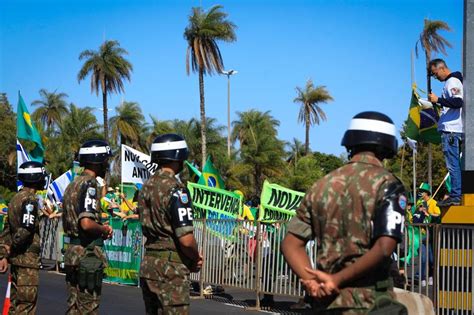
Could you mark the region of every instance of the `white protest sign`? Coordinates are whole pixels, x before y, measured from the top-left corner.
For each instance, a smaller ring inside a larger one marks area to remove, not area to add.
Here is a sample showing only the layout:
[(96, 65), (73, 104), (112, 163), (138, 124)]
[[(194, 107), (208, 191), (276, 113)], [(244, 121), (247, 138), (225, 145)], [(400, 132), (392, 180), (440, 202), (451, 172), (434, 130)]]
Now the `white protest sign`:
[(121, 170), (122, 182), (131, 183), (137, 183), (142, 184), (147, 181), (150, 176), (153, 175), (158, 168), (158, 165), (150, 161), (150, 156), (137, 150), (125, 145), (121, 145)]

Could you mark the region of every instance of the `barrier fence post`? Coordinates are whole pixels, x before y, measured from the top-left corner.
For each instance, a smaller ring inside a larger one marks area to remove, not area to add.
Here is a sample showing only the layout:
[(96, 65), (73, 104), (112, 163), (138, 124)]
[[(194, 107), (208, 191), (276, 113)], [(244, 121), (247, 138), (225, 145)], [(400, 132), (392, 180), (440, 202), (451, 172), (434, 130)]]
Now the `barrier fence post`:
[[(60, 267), (59, 269), (60, 263), (60, 259), (62, 259), (62, 248), (58, 244), (60, 236), (59, 225), (59, 221), (58, 222), (57, 227), (55, 232), (56, 236), (55, 238), (56, 248), (56, 272), (59, 273), (60, 271)], [(59, 219), (57, 220), (60, 220), (63, 218)]]
[(204, 284), (206, 265), (207, 261), (206, 260), (207, 237), (207, 221), (205, 215), (203, 221), (202, 238), (203, 236), (202, 243), (202, 249), (201, 253), (203, 258), (203, 262), (200, 273), (199, 277), (199, 281), (200, 297), (204, 299)]
[(433, 304), (436, 309), (437, 303), (439, 287), (439, 283), (438, 280), (439, 276), (438, 272), (439, 268), (439, 249), (440, 229), (441, 225), (439, 224), (435, 224), (434, 226), (432, 235), (433, 239), (432, 245), (433, 249), (433, 256), (434, 260), (433, 269), (433, 284), (434, 284), (432, 289), (433, 293), (432, 297), (433, 301)]
[(255, 276), (256, 284), (256, 304), (255, 308), (260, 311), (260, 300), (259, 296), (261, 288), (261, 271), (262, 263), (261, 258), (262, 254), (261, 251), (262, 245), (261, 243), (263, 239), (261, 236), (261, 226), (260, 222), (256, 220), (257, 226), (256, 237), (257, 241), (256, 246), (256, 255), (255, 253), (256, 261), (256, 278)]

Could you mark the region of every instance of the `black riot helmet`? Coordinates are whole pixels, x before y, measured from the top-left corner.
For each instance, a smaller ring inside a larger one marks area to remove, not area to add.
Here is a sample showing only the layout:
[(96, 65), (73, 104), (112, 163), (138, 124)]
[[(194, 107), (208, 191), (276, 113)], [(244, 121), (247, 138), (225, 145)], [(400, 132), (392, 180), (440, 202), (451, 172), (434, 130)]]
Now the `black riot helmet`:
[(106, 165), (109, 159), (112, 155), (110, 147), (106, 141), (100, 140), (91, 140), (84, 142), (79, 151), (79, 158), (80, 166), (93, 165), (102, 165), (100, 164)]
[(154, 140), (151, 147), (151, 161), (160, 164), (159, 161), (185, 161), (188, 157), (189, 152), (186, 142), (182, 136), (175, 134), (162, 134), (164, 135), (157, 136)]
[(31, 187), (41, 189), (46, 185), (47, 174), (43, 164), (35, 161), (29, 161), (21, 164), (18, 170), (18, 179), (22, 182), (24, 187)]
[(351, 156), (357, 152), (366, 151), (372, 151), (381, 159), (393, 157), (396, 154), (398, 146), (398, 142), (396, 136), (396, 128), (392, 120), (384, 114), (372, 111), (365, 111), (354, 116), (342, 139), (341, 145), (345, 146), (349, 152)]

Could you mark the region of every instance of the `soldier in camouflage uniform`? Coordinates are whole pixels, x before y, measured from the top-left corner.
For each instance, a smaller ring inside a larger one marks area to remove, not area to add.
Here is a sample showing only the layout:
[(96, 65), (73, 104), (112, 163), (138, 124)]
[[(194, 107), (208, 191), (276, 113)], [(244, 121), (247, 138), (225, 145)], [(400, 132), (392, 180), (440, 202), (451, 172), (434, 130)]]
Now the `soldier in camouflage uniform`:
[(112, 237), (112, 227), (100, 223), (100, 203), (101, 191), (98, 182), (99, 178), (104, 178), (109, 166), (108, 161), (111, 155), (111, 150), (106, 142), (99, 140), (90, 140), (83, 144), (79, 152), (79, 161), (84, 170), (81, 175), (76, 177), (66, 190), (63, 199), (63, 205), (64, 213), (62, 217), (64, 232), (69, 238), (69, 245), (64, 256), (66, 275), (66, 281), (69, 293), (67, 314), (98, 314), (103, 276), (107, 261), (102, 249), (104, 240)]
[[(396, 129), (391, 119), (383, 114), (375, 112), (364, 112), (354, 116), (341, 144), (347, 148), (351, 159), (348, 164), (330, 173), (318, 181), (310, 188), (300, 206), (295, 217), (290, 221), (287, 234), (282, 244), (282, 251), (291, 268), (297, 273), (309, 294), (314, 298), (313, 308), (322, 314), (407, 314), (406, 308), (394, 300), (393, 284), (389, 275), (391, 260), (390, 256), (402, 238), (404, 223), (403, 219), (407, 202), (403, 185), (395, 176), (383, 168), (382, 159), (393, 157), (397, 150)], [(312, 270), (309, 259), (305, 251), (305, 243), (314, 238), (318, 242), (317, 263), (317, 270)]]
[(202, 258), (199, 253), (196, 241), (193, 234), (193, 221), (190, 195), (186, 187), (175, 177), (183, 168), (183, 163), (188, 155), (187, 145), (183, 137), (173, 134), (166, 134), (157, 137), (151, 147), (151, 160), (159, 165), (159, 169), (144, 185), (138, 197), (138, 210), (143, 233), (146, 238), (145, 253), (140, 269), (140, 281), (147, 314), (188, 314), (190, 301), (188, 276), (190, 272), (198, 272), (202, 264)]
[[(39, 282), (40, 242), (38, 212), (38, 202), (36, 194), (36, 190), (43, 190), (46, 183), (46, 173), (42, 163), (32, 161), (23, 163), (18, 170), (18, 178), (23, 184), (23, 189), (11, 199), (8, 209), (8, 215), (5, 228), (0, 237), (0, 257), (5, 265), (5, 260), (8, 256), (8, 260), (11, 265), (11, 277), (12, 283), (10, 296), (11, 300), (9, 314), (35, 314)], [(5, 270), (3, 267), (1, 271)]]

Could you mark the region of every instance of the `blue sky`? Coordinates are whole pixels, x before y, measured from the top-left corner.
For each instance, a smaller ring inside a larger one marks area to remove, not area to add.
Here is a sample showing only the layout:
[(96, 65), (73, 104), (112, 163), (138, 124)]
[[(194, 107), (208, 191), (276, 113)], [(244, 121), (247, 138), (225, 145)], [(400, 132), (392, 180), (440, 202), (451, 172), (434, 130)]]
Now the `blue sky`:
[[(185, 70), (186, 43), (183, 34), (191, 8), (200, 4), (206, 9), (215, 4), (222, 4), (230, 19), (238, 26), (236, 43), (220, 45), (226, 68), (239, 70), (238, 74), (231, 78), (231, 120), (236, 117), (235, 111), (254, 109), (270, 112), (280, 122), (279, 137), (287, 142), (296, 137), (304, 142), (304, 126), (297, 122), (298, 106), (293, 103), (296, 86), (304, 86), (307, 79), (312, 78), (316, 85), (325, 85), (336, 101), (322, 105), (329, 119), (310, 130), (311, 150), (339, 155), (344, 151), (339, 142), (352, 116), (363, 110), (376, 110), (389, 114), (399, 128), (406, 118), (410, 97), (410, 54), (422, 29), (424, 18), (445, 20), (451, 27), (453, 32), (443, 34), (453, 45), (445, 59), (452, 70), (459, 70), (461, 66), (463, 1), (459, 0), (431, 1), (400, 0), (384, 1), (283, 1), (241, 0), (212, 2), (207, 0), (173, 1), (124, 1), (120, 0), (100, 1), (43, 1), (1, 0), (0, 5), (0, 91), (7, 93), (11, 103), (16, 105), (18, 89), (28, 104), (39, 98), (38, 89), (57, 90), (69, 94), (68, 100), (80, 106), (102, 107), (101, 98), (90, 92), (90, 81), (76, 82), (81, 63), (77, 58), (84, 49), (97, 49), (104, 39), (118, 40), (129, 53), (128, 58), (134, 66), (131, 82), (125, 84), (126, 93), (122, 96), (112, 95), (109, 102), (111, 107), (117, 106), (122, 99), (139, 102), (148, 121), (150, 115), (163, 119), (187, 119), (199, 116), (199, 95), (197, 74), (187, 76)], [(227, 124), (227, 77), (215, 75), (204, 79), (207, 115), (216, 118), (222, 126)], [(416, 80), (422, 88), (425, 84), (424, 57), (415, 63)], [(441, 84), (437, 82), (433, 84), (433, 92), (440, 92)], [(101, 112), (96, 111), (101, 123)]]

